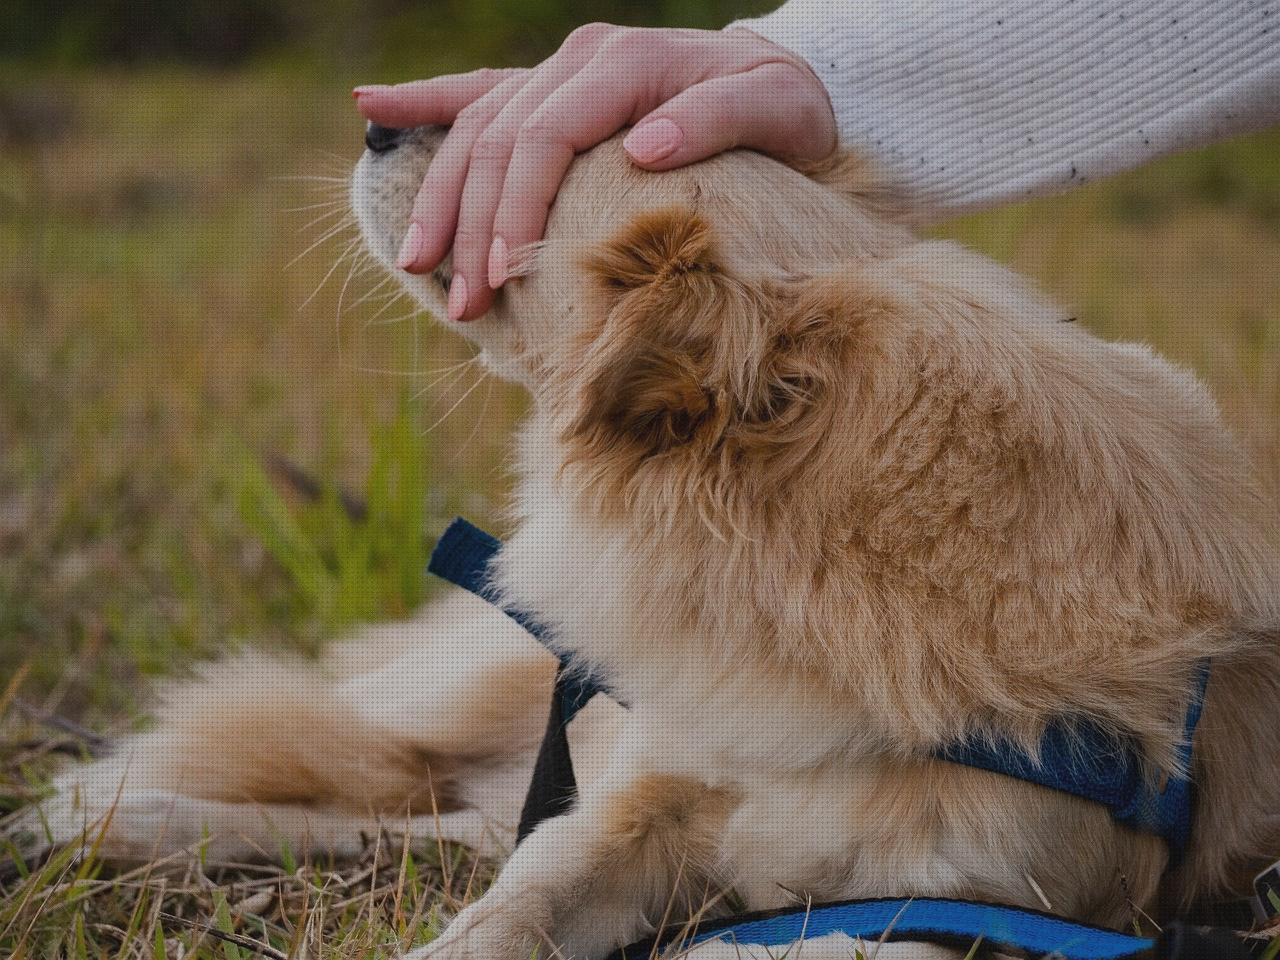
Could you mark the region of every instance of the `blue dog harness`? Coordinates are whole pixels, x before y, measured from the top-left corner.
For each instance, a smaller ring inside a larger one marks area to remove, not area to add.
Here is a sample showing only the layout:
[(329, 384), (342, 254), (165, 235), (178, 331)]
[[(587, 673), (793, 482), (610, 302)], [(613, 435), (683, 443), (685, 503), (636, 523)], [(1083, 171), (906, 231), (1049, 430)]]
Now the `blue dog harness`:
[[(1248, 943), (1227, 930), (1170, 924), (1157, 939), (1131, 935), (1027, 909), (977, 902), (938, 898), (890, 898), (846, 901), (735, 916), (721, 921), (700, 924), (693, 934), (650, 938), (617, 950), (607, 960), (652, 960), (668, 945), (683, 951), (714, 939), (742, 947), (764, 948), (738, 952), (744, 959), (785, 957), (790, 944), (843, 933), (856, 943), (873, 945), (882, 942), (922, 941), (969, 951), (977, 942), (1006, 954), (1062, 960), (1243, 960), (1256, 955)], [(873, 950), (863, 950), (862, 955), (875, 955)]]
[[(715, 938), (768, 947), (839, 932), (865, 940), (910, 939), (970, 946), (977, 940), (1031, 956), (1054, 955), (1070, 960), (1152, 957), (1245, 957), (1252, 952), (1234, 952), (1246, 942), (1225, 932), (1174, 924), (1158, 941), (1071, 922), (1045, 913), (999, 905), (930, 898), (853, 901), (739, 916), (701, 927), (682, 942), (686, 947)], [(939, 750), (937, 758), (1025, 780), (1105, 805), (1118, 823), (1164, 837), (1174, 862), (1183, 853), (1189, 834), (1194, 789), (1188, 777), (1171, 777), (1157, 786), (1144, 774), (1136, 744), (1113, 736), (1088, 720), (1050, 726), (1041, 741), (1038, 761), (1008, 741), (975, 739)], [(547, 728), (517, 833), (521, 840), (542, 820), (563, 812), (577, 795), (564, 727), (603, 687), (569, 668), (569, 658), (562, 654)], [(498, 606), (542, 643), (547, 631), (525, 612), (500, 605), (488, 574), (489, 563), (502, 545), (497, 539), (459, 518), (448, 527), (433, 551), (428, 570)], [(1196, 691), (1187, 709), (1180, 760), (1189, 771), (1192, 737), (1199, 719), (1209, 674), (1207, 663), (1199, 671)], [(647, 941), (622, 949), (612, 960), (648, 958), (660, 942)]]

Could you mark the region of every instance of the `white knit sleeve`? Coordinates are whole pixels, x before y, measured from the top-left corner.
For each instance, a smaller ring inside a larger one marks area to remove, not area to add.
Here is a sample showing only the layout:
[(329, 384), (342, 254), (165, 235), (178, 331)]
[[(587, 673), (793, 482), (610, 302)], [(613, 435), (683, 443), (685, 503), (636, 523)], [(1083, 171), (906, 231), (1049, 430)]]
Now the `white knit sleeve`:
[(1280, 1), (1258, 0), (791, 0), (771, 15), (735, 22), (806, 58), (828, 89), (844, 144), (868, 152), (905, 191), (917, 219), (931, 220), (1076, 185), (1134, 167), (1152, 157), (1280, 122)]

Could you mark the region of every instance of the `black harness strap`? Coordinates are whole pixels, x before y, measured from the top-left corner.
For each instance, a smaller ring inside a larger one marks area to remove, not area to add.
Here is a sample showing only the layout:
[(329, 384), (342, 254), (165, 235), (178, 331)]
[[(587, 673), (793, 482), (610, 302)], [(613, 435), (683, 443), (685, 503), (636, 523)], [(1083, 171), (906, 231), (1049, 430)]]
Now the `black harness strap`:
[(538, 752), (531, 781), (525, 799), (517, 832), (517, 844), (522, 840), (540, 823), (567, 811), (577, 796), (576, 778), (573, 770), (563, 713), (560, 685), (565, 674), (562, 668), (557, 672), (556, 693), (552, 698), (546, 730)]

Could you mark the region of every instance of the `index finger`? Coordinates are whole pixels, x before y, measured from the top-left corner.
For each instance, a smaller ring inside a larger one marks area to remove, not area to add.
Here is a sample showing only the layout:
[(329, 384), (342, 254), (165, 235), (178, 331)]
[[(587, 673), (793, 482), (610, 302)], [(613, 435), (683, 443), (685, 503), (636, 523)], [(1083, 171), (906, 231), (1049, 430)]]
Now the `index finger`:
[(503, 241), (496, 251), (491, 251), (488, 278), (491, 288), (497, 289), (507, 278), (510, 265), (507, 256), (542, 237), (548, 216), (562, 181), (576, 154), (608, 139), (621, 128), (654, 105), (648, 102), (654, 84), (650, 80), (667, 72), (665, 63), (657, 58), (635, 68), (620, 71), (604, 58), (599, 57), (552, 93), (526, 121), (517, 137), (494, 220), (493, 235)]
[(366, 119), (387, 127), (408, 127), (429, 124), (451, 124), (460, 111), (507, 79), (528, 71), (520, 68), (494, 69), (485, 68), (461, 74), (452, 74), (394, 85), (358, 86), (353, 92), (359, 110)]

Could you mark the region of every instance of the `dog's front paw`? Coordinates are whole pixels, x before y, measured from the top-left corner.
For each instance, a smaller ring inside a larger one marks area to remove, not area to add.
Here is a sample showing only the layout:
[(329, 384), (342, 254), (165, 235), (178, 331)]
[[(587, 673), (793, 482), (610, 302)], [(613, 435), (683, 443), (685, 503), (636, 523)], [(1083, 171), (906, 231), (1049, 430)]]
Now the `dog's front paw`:
[(538, 925), (539, 912), (534, 904), (520, 904), (500, 901), (491, 893), (459, 913), (441, 936), (432, 942), (405, 955), (402, 960), (514, 960), (529, 960), (536, 955), (549, 956), (554, 952), (546, 942), (545, 931)]

